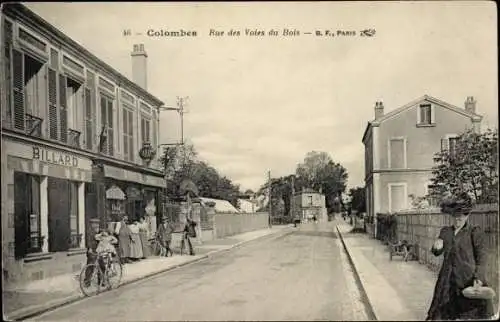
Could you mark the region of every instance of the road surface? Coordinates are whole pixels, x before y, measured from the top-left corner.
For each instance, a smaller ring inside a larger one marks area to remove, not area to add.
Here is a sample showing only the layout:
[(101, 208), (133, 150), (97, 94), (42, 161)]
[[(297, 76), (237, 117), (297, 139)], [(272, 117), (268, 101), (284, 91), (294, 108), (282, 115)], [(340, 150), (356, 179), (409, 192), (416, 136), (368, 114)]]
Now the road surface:
[(267, 238), (255, 241), (236, 249), (217, 255), (213, 258), (176, 269), (155, 277), (121, 287), (113, 291), (96, 296), (44, 314), (32, 319), (41, 320), (138, 321), (161, 320), (346, 320), (368, 320), (356, 283), (340, 241), (335, 232), (333, 222), (320, 224), (304, 224), (286, 236)]

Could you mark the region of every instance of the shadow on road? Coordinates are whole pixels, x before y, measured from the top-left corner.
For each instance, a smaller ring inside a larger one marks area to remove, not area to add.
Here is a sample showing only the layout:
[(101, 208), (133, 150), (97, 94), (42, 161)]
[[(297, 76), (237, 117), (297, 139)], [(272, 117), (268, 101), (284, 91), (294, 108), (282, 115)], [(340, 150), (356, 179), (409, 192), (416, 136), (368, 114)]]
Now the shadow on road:
[(300, 230), (293, 232), (292, 235), (299, 236), (322, 237), (331, 238), (337, 239), (337, 235), (333, 232), (325, 231), (311, 231)]

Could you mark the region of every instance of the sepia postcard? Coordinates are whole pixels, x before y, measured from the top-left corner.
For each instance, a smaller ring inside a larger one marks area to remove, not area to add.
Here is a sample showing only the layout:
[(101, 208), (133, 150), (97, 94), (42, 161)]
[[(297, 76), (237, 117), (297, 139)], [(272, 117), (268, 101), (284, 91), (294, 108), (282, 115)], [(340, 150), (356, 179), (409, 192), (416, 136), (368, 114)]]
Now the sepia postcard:
[(357, 321), (491, 320), (499, 318), (498, 105), (498, 27), (495, 1), (258, 1), (189, 2), (6, 2), (1, 4), (0, 43), (2, 291), (4, 320), (99, 321)]

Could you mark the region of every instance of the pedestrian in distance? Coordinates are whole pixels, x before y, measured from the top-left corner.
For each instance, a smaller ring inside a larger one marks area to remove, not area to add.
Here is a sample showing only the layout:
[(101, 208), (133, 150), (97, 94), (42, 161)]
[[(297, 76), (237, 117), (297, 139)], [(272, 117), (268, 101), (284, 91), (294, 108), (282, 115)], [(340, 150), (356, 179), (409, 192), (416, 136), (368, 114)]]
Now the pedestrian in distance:
[[(436, 256), (443, 254), (444, 258), (435, 287), (432, 301), (428, 313), (427, 320), (488, 319), (493, 315), (493, 309), (491, 295), (492, 289), (487, 287), (486, 274), (487, 265), (486, 260), (487, 254), (484, 243), (485, 236), (479, 227), (472, 226), (468, 221), (473, 203), (468, 193), (460, 193), (443, 201), (440, 206), (442, 212), (448, 214), (452, 217), (453, 225), (443, 227), (440, 231), (439, 236), (431, 248), (431, 252)], [(486, 296), (473, 298), (466, 292), (471, 289), (484, 290)]]
[(163, 218), (157, 232), (157, 239), (159, 244), (163, 251), (164, 252), (160, 251), (160, 256), (163, 256), (168, 257), (168, 253), (170, 252), (171, 256), (173, 256), (173, 252), (170, 247), (171, 242), (172, 238), (172, 234), (175, 230), (173, 225), (169, 222), (168, 222), (167, 218)]
[(185, 246), (186, 242), (187, 243), (189, 250), (189, 254), (191, 255), (195, 255), (191, 240), (191, 238), (196, 238), (196, 230), (195, 228), (197, 224), (191, 218), (187, 217), (186, 219), (186, 223), (184, 227), (183, 234), (183, 238), (181, 244), (181, 252), (184, 250)]

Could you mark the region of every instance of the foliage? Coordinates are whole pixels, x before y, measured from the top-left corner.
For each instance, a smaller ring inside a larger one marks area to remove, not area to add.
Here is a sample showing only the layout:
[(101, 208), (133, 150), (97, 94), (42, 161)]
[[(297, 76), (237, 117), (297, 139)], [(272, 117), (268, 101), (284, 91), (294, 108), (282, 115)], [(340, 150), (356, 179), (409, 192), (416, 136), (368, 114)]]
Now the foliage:
[(342, 203), (340, 196), (345, 191), (348, 177), (347, 170), (340, 164), (333, 161), (329, 154), (325, 152), (312, 151), (307, 153), (303, 162), (298, 165), (296, 171), (297, 178), (296, 182), (299, 186), (295, 188), (309, 187), (317, 191), (321, 189), (326, 198), (326, 205), (328, 209), (336, 208), (336, 210)]
[(498, 203), (498, 130), (489, 130), (481, 134), (468, 130), (459, 136), (456, 141), (456, 145), (451, 149), (445, 149), (435, 154), (435, 165), (433, 169), (432, 188), (430, 192), (429, 197), (440, 200), (449, 195), (456, 195), (462, 191), (469, 193), (476, 203)]
[(365, 188), (363, 187), (357, 187), (349, 189), (349, 195), (351, 200), (350, 203), (351, 209), (355, 210), (359, 213), (366, 212), (366, 207)]
[(232, 181), (226, 177), (219, 174), (217, 170), (206, 162), (198, 159), (198, 154), (192, 144), (184, 144), (183, 146), (171, 147), (166, 148), (161, 159), (167, 179), (167, 196), (170, 198), (177, 198), (184, 194), (185, 187), (181, 187), (181, 182), (191, 181), (197, 189), (199, 197), (205, 197), (230, 201), (233, 206), (237, 206), (237, 202), (239, 194), (239, 186), (232, 183)]

